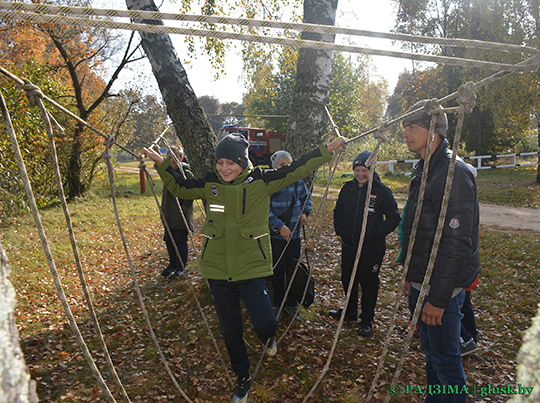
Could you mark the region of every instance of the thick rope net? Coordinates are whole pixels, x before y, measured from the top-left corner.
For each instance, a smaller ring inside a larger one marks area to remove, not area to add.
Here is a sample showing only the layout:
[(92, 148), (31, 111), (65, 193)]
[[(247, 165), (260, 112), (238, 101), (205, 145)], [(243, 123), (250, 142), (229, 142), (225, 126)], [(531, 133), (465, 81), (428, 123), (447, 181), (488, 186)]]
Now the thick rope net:
[[(436, 114), (443, 112), (457, 113), (458, 121), (453, 148), (453, 156), (448, 173), (440, 216), (426, 274), (408, 335), (403, 345), (402, 354), (396, 368), (392, 384), (399, 378), (432, 272), (444, 224), (464, 116), (473, 110), (476, 90), (514, 72), (532, 71), (538, 67), (540, 51), (530, 47), (460, 39), (429, 38), (410, 35), (381, 33), (310, 24), (297, 24), (243, 19), (136, 11), (109, 10), (36, 4), (0, 2), (0, 17), (20, 20), (134, 30), (159, 33), (171, 33), (304, 47), (404, 58), (463, 66), (493, 69), (498, 72), (480, 81), (464, 85), (456, 92), (438, 100), (434, 99), (424, 107), (425, 111), (433, 115), (429, 132), (428, 147), (418, 202), (402, 277), (379, 364), (366, 400), (371, 400), (381, 373), (396, 322), (402, 288), (409, 265), (424, 195)], [(66, 14), (141, 19), (187, 21), (255, 27), (364, 36), (437, 45), (469, 47), (527, 54), (532, 56), (514, 65), (505, 63), (398, 52), (391, 52), (353, 46), (336, 45), (331, 43), (212, 31), (191, 28), (187, 29), (148, 24), (121, 23), (106, 19), (70, 17)], [(186, 401), (191, 402), (176, 380), (160, 348), (148, 317), (123, 233), (114, 195), (114, 177), (108, 149), (114, 144), (141, 161), (140, 169), (145, 172), (158, 205), (152, 179), (140, 156), (116, 143), (113, 139), (46, 96), (29, 82), (20, 79), (0, 66), (0, 72), (14, 80), (27, 94), (32, 104), (40, 107), (47, 130), (53, 160), (57, 166), (51, 120), (59, 131), (60, 127), (43, 105), (42, 100), (46, 101), (104, 138), (106, 149), (103, 155), (108, 167), (114, 208), (126, 255), (147, 325), (162, 362), (178, 391)], [(103, 392), (111, 403), (115, 400), (93, 360), (73, 317), (63, 290), (35, 201), (24, 163), (3, 97), (0, 92), (0, 104), (34, 219), (59, 297), (73, 332), (86, 359)], [(113, 378), (125, 399), (130, 401), (115, 370), (109, 355), (87, 290), (70, 219), (59, 175), (55, 168), (56, 178), (79, 274), (85, 297)], [(370, 194), (378, 149), (386, 139), (384, 132), (391, 126), (416, 113), (416, 111), (396, 118), (346, 141), (350, 143), (377, 132), (378, 142), (368, 163), (370, 170), (367, 195)], [(345, 314), (343, 310), (326, 363), (315, 383), (302, 402), (309, 400), (330, 368), (332, 358), (340, 336)], [(321, 224), (320, 213), (325, 211), (329, 190), (341, 153), (336, 151), (332, 164), (326, 188), (313, 222)], [(191, 281), (187, 281), (222, 362), (231, 386), (232, 381)], [(356, 273), (367, 224), (367, 197), (361, 236), (353, 269), (352, 279)], [(437, 107), (457, 98), (458, 108), (442, 108)], [(303, 253), (316, 226), (311, 226), (302, 248)], [(352, 290), (351, 282), (342, 305), (347, 306)], [(280, 340), (286, 335), (295, 319), (292, 319)], [(338, 134), (338, 130), (326, 108), (333, 128)], [(263, 351), (254, 375), (256, 375), (264, 355)], [(163, 137), (164, 132), (153, 144), (157, 144)], [(284, 302), (290, 290), (290, 284), (284, 298)], [(391, 399), (389, 390), (385, 401)], [(298, 264), (293, 275), (297, 274)], [(62, 13), (56, 15), (46, 13)], [(306, 289), (300, 305), (305, 297)]]

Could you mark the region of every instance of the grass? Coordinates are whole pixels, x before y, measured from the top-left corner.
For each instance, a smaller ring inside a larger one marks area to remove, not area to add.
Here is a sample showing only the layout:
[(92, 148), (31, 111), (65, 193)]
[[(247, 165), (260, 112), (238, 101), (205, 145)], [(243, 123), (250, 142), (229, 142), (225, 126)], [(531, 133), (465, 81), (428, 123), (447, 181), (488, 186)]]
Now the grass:
[[(523, 207), (540, 208), (540, 184), (536, 183), (537, 169), (532, 167), (521, 167), (519, 168), (491, 169), (479, 171), (476, 179), (478, 191), (478, 198), (481, 203), (504, 205), (515, 207)], [(403, 173), (393, 173), (383, 170), (378, 170), (381, 180), (392, 190), (395, 195), (406, 195), (408, 186), (411, 178)], [(343, 183), (352, 179), (352, 173), (349, 164), (339, 164), (330, 187), (339, 190)], [(315, 186), (326, 186), (328, 178), (328, 169), (325, 173), (319, 172), (315, 181)]]
[[(158, 274), (166, 263), (166, 253), (162, 240), (163, 230), (150, 188), (144, 196), (139, 193), (138, 173), (117, 172), (116, 181), (119, 210), (129, 249), (153, 327), (168, 362), (185, 392), (195, 402), (229, 402), (232, 390), (186, 281), (165, 282)], [(89, 197), (72, 202), (69, 206), (92, 298), (115, 365), (132, 400), (136, 402), (178, 402), (183, 401), (165, 372), (146, 328), (118, 233), (107, 180), (103, 177), (96, 183)], [(37, 381), (40, 401), (66, 402), (106, 400), (82, 357), (57, 298), (52, 280), (31, 217), (22, 214), (3, 228), (1, 239), (12, 266), (11, 278), (17, 293), (16, 319), (22, 346), (32, 377)], [(529, 326), (536, 311), (540, 289), (540, 241), (536, 232), (495, 230), (481, 227), (481, 253), (483, 268), (480, 283), (472, 297), (477, 314), (481, 352), (464, 360), (469, 383), (479, 386), (514, 383), (516, 359), (523, 331)], [(339, 277), (339, 247), (332, 230), (330, 201), (315, 240), (309, 246), (317, 283), (316, 301), (309, 311), (302, 310), (304, 321), (294, 325), (280, 345), (277, 358), (263, 360), (250, 396), (251, 402), (300, 402), (312, 386), (326, 362), (337, 323), (327, 318), (327, 311), (341, 302), (342, 292)], [(401, 271), (395, 260), (398, 248), (397, 235), (388, 236), (388, 251), (382, 273), (374, 336), (369, 339), (358, 339), (355, 326), (345, 324), (329, 371), (311, 400), (318, 402), (360, 402), (364, 399), (376, 369), (393, 307)], [(84, 302), (60, 208), (55, 207), (41, 211), (55, 259), (73, 313), (98, 366), (118, 399), (122, 400), (108, 373)], [(535, 170), (520, 168), (517, 173), (513, 170), (483, 171), (478, 176), (479, 193), (486, 201), (507, 201), (508, 205), (526, 204), (538, 208), (538, 188), (533, 185)], [(407, 311), (404, 302), (398, 317), (398, 329), (392, 337), (388, 359), (376, 392), (376, 401), (382, 400), (390, 383), (395, 363), (399, 359), (407, 321)], [(204, 280), (199, 276), (194, 253), (190, 253), (190, 278), (224, 358), (228, 361), (209, 293)], [(425, 384), (423, 357), (418, 341), (414, 339), (399, 384)], [(246, 320), (246, 338), (254, 349), (248, 349), (253, 368), (258, 364), (260, 348), (252, 328)], [(397, 193), (404, 193), (409, 179), (402, 175), (384, 175), (382, 180)], [(391, 402), (418, 402), (419, 396), (397, 396)], [(508, 396), (491, 396), (478, 401), (506, 401)], [(338, 189), (345, 178), (336, 178), (331, 187)], [(522, 194), (519, 201), (511, 194), (517, 188)], [(286, 319), (277, 332), (281, 336), (287, 323)], [(196, 210), (196, 226), (201, 226), (200, 215)], [(195, 248), (200, 247), (200, 237), (195, 236)], [(158, 180), (157, 194), (160, 199), (161, 189)]]

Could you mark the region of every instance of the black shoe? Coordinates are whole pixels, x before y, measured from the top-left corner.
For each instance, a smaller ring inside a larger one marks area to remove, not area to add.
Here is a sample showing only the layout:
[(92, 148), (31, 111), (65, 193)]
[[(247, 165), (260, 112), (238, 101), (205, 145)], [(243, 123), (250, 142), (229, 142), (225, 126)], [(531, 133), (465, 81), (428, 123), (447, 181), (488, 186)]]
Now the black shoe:
[[(328, 314), (331, 317), (335, 319), (339, 320), (342, 314), (343, 309), (337, 309), (333, 310), (330, 310)], [(357, 321), (357, 314), (345, 314), (345, 316), (344, 320), (347, 321)]]
[(249, 374), (238, 378), (238, 383), (234, 391), (233, 399), (233, 403), (248, 403), (248, 394), (251, 384), (251, 378)]
[(461, 356), (463, 357), (471, 354), (476, 352), (480, 349), (479, 348), (477, 344), (474, 340), (473, 337), (466, 342), (461, 342)]
[(358, 332), (359, 335), (362, 336), (367, 337), (372, 335), (372, 326), (371, 322), (361, 322), (360, 325)]
[(166, 277), (167, 277), (175, 270), (172, 267), (168, 266), (161, 272), (161, 276)]
[(170, 277), (172, 279), (178, 278), (184, 275), (186, 273), (183, 271), (178, 270), (174, 272)]

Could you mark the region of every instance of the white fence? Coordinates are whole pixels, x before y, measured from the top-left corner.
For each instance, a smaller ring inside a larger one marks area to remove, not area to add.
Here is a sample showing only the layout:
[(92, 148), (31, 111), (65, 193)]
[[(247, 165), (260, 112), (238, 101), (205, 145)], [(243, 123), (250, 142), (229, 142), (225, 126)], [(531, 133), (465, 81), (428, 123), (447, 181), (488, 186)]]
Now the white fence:
[[(537, 165), (539, 161), (523, 162), (518, 163), (518, 157), (526, 157), (537, 156), (539, 152), (526, 152), (528, 153), (505, 154), (462, 157), (464, 161), (471, 160), (471, 164), (478, 170), (497, 168), (519, 167), (520, 166)], [(411, 167), (419, 161), (418, 159), (411, 159), (409, 160), (401, 160), (379, 161), (378, 160), (377, 165), (388, 165), (388, 171), (394, 174), (394, 167), (398, 164), (411, 164)], [(512, 158), (510, 163), (496, 165), (482, 165), (482, 161), (487, 158), (492, 159)], [(405, 174), (410, 176), (410, 172)]]

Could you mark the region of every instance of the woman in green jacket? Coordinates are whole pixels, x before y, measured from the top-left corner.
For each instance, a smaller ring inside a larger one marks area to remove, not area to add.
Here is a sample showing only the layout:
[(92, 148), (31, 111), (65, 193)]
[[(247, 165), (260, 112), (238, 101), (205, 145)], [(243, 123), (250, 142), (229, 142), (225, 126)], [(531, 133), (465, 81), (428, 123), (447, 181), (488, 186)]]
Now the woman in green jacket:
[(248, 157), (249, 144), (242, 135), (232, 133), (223, 138), (216, 147), (216, 167), (203, 178), (183, 179), (173, 176), (169, 158), (164, 160), (160, 154), (151, 149), (143, 149), (143, 153), (155, 162), (157, 171), (171, 194), (181, 199), (203, 199), (207, 201), (207, 214), (202, 234), (204, 238), (200, 257), (202, 276), (208, 279), (216, 311), (222, 327), (222, 332), (231, 360), (231, 365), (238, 378), (238, 384), (234, 391), (233, 402), (247, 402), (250, 385), (250, 365), (243, 339), (243, 329), (240, 296), (249, 311), (252, 323), (268, 355), (275, 356), (278, 348), (273, 337), (277, 327), (271, 302), (265, 287), (265, 277), (272, 275), (272, 258), (268, 222), (270, 195), (275, 192), (305, 177), (314, 170), (331, 159), (331, 153), (342, 145), (344, 139), (339, 137), (327, 146), (323, 145), (307, 153), (289, 165), (279, 169), (265, 171), (252, 165)]

